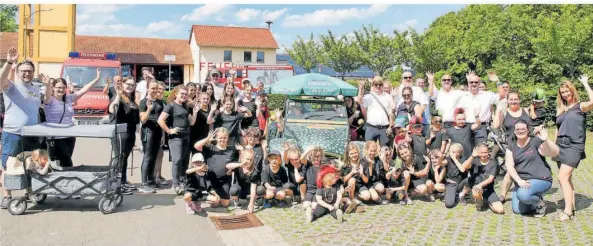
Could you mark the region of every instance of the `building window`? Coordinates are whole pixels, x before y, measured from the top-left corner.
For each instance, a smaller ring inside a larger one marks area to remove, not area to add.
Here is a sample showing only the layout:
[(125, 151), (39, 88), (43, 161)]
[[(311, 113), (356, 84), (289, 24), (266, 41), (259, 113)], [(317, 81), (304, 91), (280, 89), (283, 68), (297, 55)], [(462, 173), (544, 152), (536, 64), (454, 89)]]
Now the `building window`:
[(257, 51), (257, 62), (260, 63), (264, 63), (265, 59), (264, 58), (264, 52), (262, 51)]
[(230, 50), (224, 50), (224, 62), (232, 62), (232, 51)]
[(244, 54), (244, 62), (252, 62), (252, 52), (250, 51), (245, 51)]

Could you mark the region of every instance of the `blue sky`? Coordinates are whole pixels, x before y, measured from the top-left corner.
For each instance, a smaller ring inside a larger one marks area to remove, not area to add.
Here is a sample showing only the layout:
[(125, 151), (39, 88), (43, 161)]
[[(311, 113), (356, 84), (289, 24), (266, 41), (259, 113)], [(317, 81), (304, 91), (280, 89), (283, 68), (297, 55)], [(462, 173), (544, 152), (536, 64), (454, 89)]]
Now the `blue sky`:
[(290, 46), (299, 35), (307, 39), (312, 31), (315, 35), (327, 33), (328, 29), (338, 35), (350, 33), (358, 29), (363, 25), (370, 24), (380, 28), (383, 32), (390, 32), (395, 29), (403, 29), (410, 26), (421, 32), (438, 16), (461, 9), (465, 5), (312, 5), (230, 5), (226, 4), (186, 5), (90, 5), (78, 4), (76, 34), (91, 35), (147, 37), (185, 39), (189, 38), (189, 31), (192, 24), (256, 27), (264, 27), (266, 20), (273, 20), (272, 31), (279, 45)]

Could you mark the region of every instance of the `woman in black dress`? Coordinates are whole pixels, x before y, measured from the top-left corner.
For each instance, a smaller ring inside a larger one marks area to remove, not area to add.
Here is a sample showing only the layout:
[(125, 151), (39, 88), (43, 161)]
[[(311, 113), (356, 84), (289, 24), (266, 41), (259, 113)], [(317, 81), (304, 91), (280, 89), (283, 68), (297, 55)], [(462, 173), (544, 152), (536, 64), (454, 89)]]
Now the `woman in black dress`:
[(563, 193), (565, 206), (564, 211), (560, 213), (557, 219), (561, 221), (571, 220), (576, 209), (575, 202), (575, 192), (574, 185), (572, 181), (572, 171), (577, 168), (581, 160), (585, 158), (586, 126), (586, 113), (593, 109), (593, 92), (588, 83), (588, 75), (583, 75), (579, 78), (588, 95), (588, 101), (581, 102), (575, 87), (570, 81), (566, 81), (561, 84), (558, 90), (557, 103), (557, 114), (556, 124), (558, 129), (556, 143), (560, 149), (560, 154), (552, 160), (557, 162), (559, 169), (558, 179)]
[(120, 171), (122, 176), (121, 181), (123, 192), (125, 194), (130, 194), (136, 189), (131, 183), (127, 181), (127, 170), (128, 158), (132, 151), (136, 138), (135, 134), (137, 125), (139, 122), (139, 108), (135, 101), (135, 91), (136, 83), (132, 77), (127, 77), (121, 87), (117, 88), (117, 92), (109, 106), (109, 111), (112, 124), (127, 124), (127, 132), (125, 133), (119, 134), (119, 139), (117, 139), (112, 143), (115, 154), (118, 155), (121, 149), (121, 155), (114, 164)]

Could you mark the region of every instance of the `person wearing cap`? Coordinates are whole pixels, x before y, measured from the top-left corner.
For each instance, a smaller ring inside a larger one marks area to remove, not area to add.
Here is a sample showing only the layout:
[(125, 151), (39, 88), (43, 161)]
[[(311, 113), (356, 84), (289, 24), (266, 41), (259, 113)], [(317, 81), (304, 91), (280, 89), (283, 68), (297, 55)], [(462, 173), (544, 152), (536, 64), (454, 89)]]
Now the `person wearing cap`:
[(230, 163), (226, 165), (227, 169), (232, 172), (232, 177), (233, 183), (230, 190), (230, 195), (235, 209), (239, 208), (239, 199), (246, 199), (249, 194), (249, 197), (248, 212), (253, 213), (255, 209), (255, 203), (256, 199), (265, 195), (266, 191), (264, 187), (258, 185), (260, 182), (260, 171), (255, 168), (255, 155), (254, 151), (250, 149), (241, 151), (240, 158), (238, 163)]
[(293, 189), (295, 188), (293, 184), (289, 182), (288, 176), (286, 168), (282, 165), (281, 154), (279, 150), (271, 150), (267, 157), (269, 165), (265, 165), (262, 171), (261, 179), (262, 185), (266, 189), (265, 196), (266, 201), (263, 206), (267, 208), (271, 207), (270, 200), (275, 199), (279, 207), (283, 207), (287, 204), (291, 206), (292, 202), (288, 203), (285, 202), (286, 197), (294, 197)]
[(205, 177), (208, 167), (205, 163), (203, 155), (200, 153), (195, 153), (191, 159), (191, 163), (189, 167), (186, 171), (187, 179), (187, 186), (183, 198), (186, 204), (185, 203), (186, 212), (189, 214), (195, 214), (195, 212), (202, 212), (201, 205), (199, 199), (201, 199), (203, 195), (202, 192), (206, 190), (207, 184)]
[(531, 116), (533, 126), (540, 126), (544, 124), (545, 122), (545, 118), (546, 110), (544, 106), (545, 104), (545, 91), (539, 88), (533, 92), (532, 97), (532, 102), (530, 105), (529, 110), (530, 118)]

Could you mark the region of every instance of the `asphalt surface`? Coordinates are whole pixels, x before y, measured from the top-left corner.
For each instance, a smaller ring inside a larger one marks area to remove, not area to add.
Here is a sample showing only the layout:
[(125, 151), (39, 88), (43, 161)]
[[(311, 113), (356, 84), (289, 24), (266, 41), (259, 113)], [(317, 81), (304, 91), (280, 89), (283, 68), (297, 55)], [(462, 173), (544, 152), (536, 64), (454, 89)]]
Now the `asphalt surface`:
[[(6, 210), (0, 210), (0, 245), (158, 245), (223, 245), (216, 230), (207, 217), (198, 215), (186, 215), (183, 201), (174, 195), (171, 189), (166, 189), (150, 195), (138, 194), (124, 196), (124, 200), (121, 206), (112, 214), (104, 215), (98, 209), (99, 197), (74, 200), (60, 200), (54, 197), (48, 197), (44, 205), (34, 205), (30, 203), (25, 215), (13, 216)], [(108, 165), (110, 146), (108, 140), (78, 138), (76, 144), (75, 153), (73, 157), (75, 165)], [(129, 181), (136, 184), (140, 183), (140, 166), (142, 159), (140, 151), (134, 151), (133, 170), (128, 170)], [(163, 165), (163, 176), (170, 179), (171, 175), (171, 165), (167, 160), (169, 154), (165, 152), (165, 161)], [(21, 195), (22, 191), (12, 195)]]

